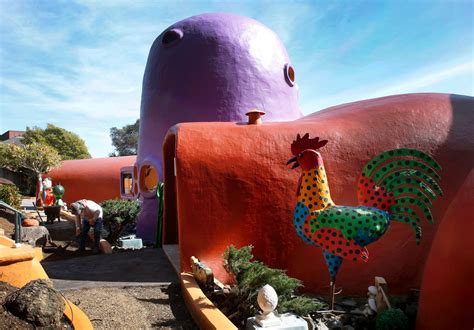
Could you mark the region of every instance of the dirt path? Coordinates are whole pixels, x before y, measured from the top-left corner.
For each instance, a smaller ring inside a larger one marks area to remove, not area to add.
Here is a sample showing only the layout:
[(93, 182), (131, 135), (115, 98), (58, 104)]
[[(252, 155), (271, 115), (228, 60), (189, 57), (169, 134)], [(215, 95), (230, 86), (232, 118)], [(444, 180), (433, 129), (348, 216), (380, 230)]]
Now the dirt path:
[(197, 329), (182, 300), (180, 287), (176, 284), (172, 284), (168, 286), (161, 286), (106, 288), (96, 288), (65, 291), (63, 294), (85, 312), (89, 317), (93, 325), (94, 329), (142, 329), (146, 328), (167, 329)]
[[(145, 249), (138, 251), (115, 251), (110, 255), (93, 255), (88, 251), (82, 254), (75, 253), (76, 247), (74, 243), (63, 249), (48, 246), (44, 251), (46, 259), (41, 262), (44, 268), (53, 282), (56, 289), (60, 290), (64, 296), (77, 305), (90, 319), (95, 329), (197, 329), (184, 303), (176, 274), (161, 249)], [(69, 229), (56, 222), (51, 229), (53, 238), (59, 246), (65, 246), (67, 242), (56, 240), (70, 237)], [(0, 228), (4, 228), (7, 234), (13, 233), (14, 225), (5, 218), (0, 218)]]

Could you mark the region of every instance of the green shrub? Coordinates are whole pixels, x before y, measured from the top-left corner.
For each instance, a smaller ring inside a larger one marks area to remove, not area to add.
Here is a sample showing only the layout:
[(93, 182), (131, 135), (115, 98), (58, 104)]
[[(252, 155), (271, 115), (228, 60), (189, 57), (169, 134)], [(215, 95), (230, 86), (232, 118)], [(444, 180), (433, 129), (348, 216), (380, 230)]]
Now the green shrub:
[(136, 223), (136, 219), (140, 210), (140, 205), (136, 201), (120, 200), (116, 199), (114, 200), (107, 200), (101, 203), (101, 205), (103, 212), (104, 227), (108, 234), (106, 238), (109, 243), (114, 244), (126, 229), (130, 230), (134, 228)]
[(0, 200), (1, 200), (13, 207), (13, 208), (20, 209), (21, 205), (21, 199), (22, 199), (18, 188), (14, 185), (0, 185)]
[(226, 297), (224, 304), (220, 308), (228, 317), (231, 321), (239, 327), (244, 326), (245, 320), (249, 317), (257, 314), (259, 310), (257, 302), (258, 291), (266, 284), (271, 285), (277, 293), (279, 301), (277, 309), (279, 313), (293, 312), (299, 315), (304, 316), (323, 307), (323, 303), (317, 300), (306, 296), (296, 295), (298, 288), (302, 287), (302, 281), (288, 276), (285, 270), (271, 268), (259, 261), (253, 261), (254, 257), (252, 253), (253, 246), (245, 246), (240, 249), (238, 249), (232, 245), (225, 250), (223, 257), (225, 270), (235, 278), (237, 285)]
[(376, 330), (403, 330), (408, 328), (409, 321), (407, 317), (402, 310), (398, 309), (387, 309), (378, 315), (376, 321)]

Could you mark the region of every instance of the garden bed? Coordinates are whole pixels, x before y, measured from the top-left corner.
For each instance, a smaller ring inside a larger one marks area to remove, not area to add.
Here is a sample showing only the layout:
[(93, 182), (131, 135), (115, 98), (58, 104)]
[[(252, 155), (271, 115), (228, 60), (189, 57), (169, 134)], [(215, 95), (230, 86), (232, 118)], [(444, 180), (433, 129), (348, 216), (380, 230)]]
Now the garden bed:
[(367, 297), (349, 297), (337, 296), (335, 307), (336, 311), (327, 311), (327, 306), (324, 302), (327, 297), (301, 296), (294, 291), (302, 284), (298, 280), (288, 277), (284, 271), (270, 268), (257, 261), (252, 261), (251, 246), (238, 249), (231, 246), (224, 253), (224, 268), (236, 279), (235, 284), (225, 286), (209, 277), (202, 274), (212, 274), (211, 270), (197, 259), (192, 257), (193, 274), (182, 273), (181, 278), (184, 298), (195, 320), (201, 327), (219, 329), (222, 322), (232, 322), (234, 328), (245, 328), (247, 318), (259, 315), (261, 312), (256, 300), (258, 291), (264, 284), (271, 284), (278, 293), (279, 301), (276, 312), (281, 313), (293, 312), (303, 318), (309, 323), (309, 327), (336, 329), (414, 329), (415, 325), (418, 296), (418, 291), (413, 290), (409, 296), (390, 296), (391, 308), (376, 313), (369, 308)]

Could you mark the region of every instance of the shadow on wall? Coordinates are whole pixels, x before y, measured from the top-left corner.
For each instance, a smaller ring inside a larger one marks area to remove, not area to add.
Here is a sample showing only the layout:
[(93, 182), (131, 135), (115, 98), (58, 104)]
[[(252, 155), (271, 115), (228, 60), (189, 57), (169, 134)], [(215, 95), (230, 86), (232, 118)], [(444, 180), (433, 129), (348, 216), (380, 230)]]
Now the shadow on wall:
[[(445, 143), (439, 147), (439, 160), (443, 163), (456, 163), (457, 167), (456, 175), (449, 173), (443, 174), (443, 181), (450, 183), (448, 191), (444, 191), (447, 198), (449, 193), (451, 197), (455, 195), (463, 184), (474, 166), (474, 98), (460, 95), (450, 95), (450, 100), (453, 111), (452, 125)], [(444, 151), (449, 150), (449, 154)]]
[(175, 126), (169, 130), (163, 146), (164, 168), (164, 181), (166, 184), (164, 185), (165, 203), (163, 219), (163, 244), (178, 244), (178, 226), (177, 228), (178, 218), (176, 200), (176, 180), (174, 172), (174, 166), (176, 142), (176, 133)]
[[(453, 321), (456, 322), (456, 328), (463, 329), (471, 328), (474, 324), (474, 315), (469, 308), (464, 308), (462, 304), (470, 301), (474, 295), (474, 287), (470, 283), (474, 277), (474, 251), (471, 244), (474, 231), (474, 224), (471, 211), (474, 198), (474, 114), (473, 99), (457, 95), (450, 96), (453, 112), (452, 126), (445, 144), (438, 149), (440, 158), (445, 162), (453, 162), (457, 164), (457, 175), (450, 173), (443, 177), (443, 181), (452, 183), (445, 190), (446, 198), (454, 198), (446, 212), (432, 243), (431, 249), (426, 262), (420, 296), (417, 329), (447, 329), (453, 326)], [(450, 149), (450, 153), (445, 153), (446, 149)]]

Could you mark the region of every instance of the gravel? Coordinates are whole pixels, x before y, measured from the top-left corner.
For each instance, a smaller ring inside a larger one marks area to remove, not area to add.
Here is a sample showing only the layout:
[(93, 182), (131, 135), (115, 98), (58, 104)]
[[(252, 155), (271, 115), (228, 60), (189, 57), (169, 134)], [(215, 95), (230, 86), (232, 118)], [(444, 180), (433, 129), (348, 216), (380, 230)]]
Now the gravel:
[(120, 287), (94, 288), (86, 289), (63, 291), (63, 295), (76, 305), (87, 314), (92, 323), (94, 329), (115, 329), (119, 328), (136, 329), (147, 329), (151, 328), (164, 329), (198, 329), (187, 310), (181, 295), (181, 290), (178, 284), (172, 284), (168, 286)]

